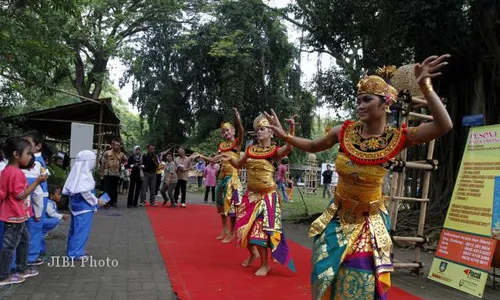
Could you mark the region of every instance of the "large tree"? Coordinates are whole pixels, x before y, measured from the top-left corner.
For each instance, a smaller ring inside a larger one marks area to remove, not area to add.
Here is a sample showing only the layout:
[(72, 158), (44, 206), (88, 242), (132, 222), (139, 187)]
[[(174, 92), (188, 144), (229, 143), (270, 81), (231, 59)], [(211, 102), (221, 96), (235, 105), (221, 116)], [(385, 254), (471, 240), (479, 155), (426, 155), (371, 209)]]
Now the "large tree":
[(261, 1), (223, 1), (212, 5), (206, 22), (187, 28), (167, 24), (152, 28), (143, 38), (143, 47), (136, 56), (136, 60), (130, 62), (130, 74), (134, 79), (135, 91), (131, 101), (138, 106), (142, 114), (147, 117), (152, 127), (158, 135), (156, 143), (183, 142), (188, 135), (194, 141), (201, 141), (210, 136), (223, 120), (232, 120), (232, 107), (239, 107), (246, 130), (251, 130), (253, 119), (261, 112), (273, 108), (283, 116), (290, 116), (295, 112), (301, 111), (300, 128), (306, 136), (310, 133), (311, 112), (316, 100), (300, 87), (300, 74), (294, 62), (297, 52), (294, 46), (288, 42), (285, 28), (275, 12), (267, 10)]
[(327, 70), (332, 75), (338, 74), (342, 76), (322, 76), (322, 89), (334, 95), (327, 98), (334, 106), (341, 107), (348, 98), (342, 96), (347, 90), (341, 86), (346, 81), (350, 82), (353, 91), (362, 69), (374, 69), (380, 66), (390, 64), (400, 65), (421, 60), (432, 54), (450, 53), (452, 57), (448, 68), (442, 77), (435, 81), (435, 85), (440, 95), (448, 99), (447, 106), (455, 125), (454, 131), (439, 140), (436, 155), (441, 164), (432, 187), (432, 206), (445, 212), (451, 195), (454, 181), (467, 135), (467, 130), (460, 127), (462, 116), (477, 113), (484, 113), (488, 124), (494, 124), (500, 121), (498, 96), (500, 92), (500, 34), (499, 21), (500, 5), (498, 1), (478, 0), (457, 0), (435, 1), (415, 0), (402, 2), (394, 0), (387, 1), (377, 0), (367, 1), (327, 0), (297, 0), (290, 8), (300, 22), (290, 20), (307, 31), (307, 43), (312, 50), (329, 53), (335, 60), (338, 66), (336, 70)]
[(0, 46), (0, 68), (9, 79), (18, 78), (24, 82), (41, 86), (55, 86), (60, 79), (69, 78), (74, 88), (79, 95), (87, 98), (98, 99), (108, 75), (108, 63), (111, 58), (125, 56), (136, 37), (144, 33), (153, 23), (169, 23), (190, 22), (191, 10), (198, 1), (192, 0), (100, 0), (68, 1), (52, 0), (50, 1), (7, 1), (10, 5), (2, 5), (0, 20), (2, 27), (0, 37), (2, 42)]

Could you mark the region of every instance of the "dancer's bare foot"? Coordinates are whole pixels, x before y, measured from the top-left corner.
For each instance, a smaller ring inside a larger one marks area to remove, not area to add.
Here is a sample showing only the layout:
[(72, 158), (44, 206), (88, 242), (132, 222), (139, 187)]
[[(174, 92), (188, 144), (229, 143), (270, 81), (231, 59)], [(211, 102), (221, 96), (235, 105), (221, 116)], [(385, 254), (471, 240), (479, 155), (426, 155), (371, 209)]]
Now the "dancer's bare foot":
[(262, 277), (267, 275), (267, 274), (270, 270), (270, 269), (269, 265), (264, 265), (260, 267), (255, 273), (256, 276)]
[(253, 254), (244, 261), (243, 261), (242, 265), (243, 267), (247, 267), (251, 265), (251, 264), (255, 259), (259, 258), (258, 252), (257, 254)]
[(224, 231), (222, 232), (221, 232), (219, 236), (216, 237), (217, 240), (223, 240), (228, 233)]
[(220, 242), (225, 243), (229, 243), (233, 240), (235, 236), (234, 233), (228, 233), (225, 238)]

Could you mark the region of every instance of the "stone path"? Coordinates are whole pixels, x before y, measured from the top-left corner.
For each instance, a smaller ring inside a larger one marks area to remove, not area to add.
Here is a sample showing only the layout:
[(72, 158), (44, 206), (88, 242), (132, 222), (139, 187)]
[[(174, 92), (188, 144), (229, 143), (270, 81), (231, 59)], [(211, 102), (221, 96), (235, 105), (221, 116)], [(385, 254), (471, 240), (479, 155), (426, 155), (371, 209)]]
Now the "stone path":
[[(95, 215), (92, 233), (87, 248), (93, 260), (83, 264), (75, 261), (74, 267), (62, 267), (62, 256), (58, 268), (55, 264), (51, 268), (49, 259), (45, 265), (39, 268), (40, 275), (29, 279), (23, 284), (14, 286), (8, 290), (2, 289), (0, 295), (6, 295), (3, 299), (28, 300), (81, 300), (173, 300), (177, 299), (174, 294), (146, 212), (144, 208), (129, 209), (121, 208), (107, 210), (101, 209)], [(48, 251), (57, 255), (64, 256), (66, 247), (66, 240), (57, 239), (48, 241)], [(68, 224), (62, 224), (60, 231), (67, 234), (68, 230)], [(118, 203), (126, 203), (125, 199), (120, 199)]]

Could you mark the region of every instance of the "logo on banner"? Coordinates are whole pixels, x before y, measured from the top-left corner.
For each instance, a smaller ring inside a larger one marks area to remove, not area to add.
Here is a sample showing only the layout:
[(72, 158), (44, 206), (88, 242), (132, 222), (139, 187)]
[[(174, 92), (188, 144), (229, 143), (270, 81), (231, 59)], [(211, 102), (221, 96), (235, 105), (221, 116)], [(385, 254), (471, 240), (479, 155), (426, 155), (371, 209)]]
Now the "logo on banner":
[(481, 276), (481, 273), (480, 272), (476, 272), (470, 269), (465, 269), (464, 272), (468, 277), (476, 280), (480, 280)]
[(440, 263), (439, 270), (442, 273), (446, 271), (448, 264), (448, 263), (443, 261)]

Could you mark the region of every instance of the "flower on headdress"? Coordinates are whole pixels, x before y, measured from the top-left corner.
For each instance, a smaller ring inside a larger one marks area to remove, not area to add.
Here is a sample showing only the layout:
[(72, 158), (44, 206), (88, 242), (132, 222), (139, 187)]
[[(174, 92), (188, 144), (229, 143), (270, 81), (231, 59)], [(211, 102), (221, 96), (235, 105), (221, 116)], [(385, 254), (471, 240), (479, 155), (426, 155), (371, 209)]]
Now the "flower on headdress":
[(390, 93), (386, 93), (384, 97), (384, 99), (386, 103), (390, 103), (392, 99), (392, 95)]

